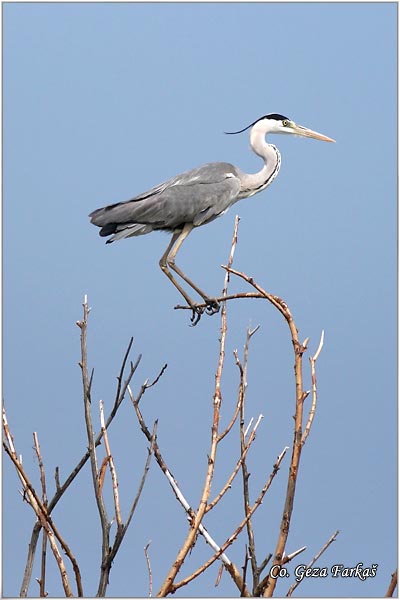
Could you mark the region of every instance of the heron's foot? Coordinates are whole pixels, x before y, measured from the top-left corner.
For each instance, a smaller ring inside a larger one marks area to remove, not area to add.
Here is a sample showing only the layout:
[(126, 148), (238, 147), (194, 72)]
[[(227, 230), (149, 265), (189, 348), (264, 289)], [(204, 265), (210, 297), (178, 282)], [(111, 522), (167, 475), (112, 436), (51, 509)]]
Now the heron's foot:
[(210, 316), (219, 312), (220, 308), (220, 303), (214, 298), (204, 297), (204, 303), (200, 304), (188, 301), (188, 305), (178, 305), (173, 308), (178, 309), (189, 309), (192, 313), (190, 318), (191, 326), (196, 326), (204, 313)]
[(191, 306), (192, 314), (190, 319), (191, 323), (191, 326), (196, 326), (200, 320), (205, 310), (205, 307), (200, 305), (192, 304)]
[(218, 301), (214, 298), (208, 298), (204, 300), (206, 305), (205, 310), (206, 314), (211, 316), (212, 315), (218, 313), (220, 309), (220, 305)]
[(204, 298), (205, 302), (203, 305), (195, 304), (191, 305), (192, 314), (191, 319), (191, 323), (194, 327), (200, 320), (202, 315), (205, 313), (210, 316), (219, 312), (220, 308), (219, 302), (213, 298)]

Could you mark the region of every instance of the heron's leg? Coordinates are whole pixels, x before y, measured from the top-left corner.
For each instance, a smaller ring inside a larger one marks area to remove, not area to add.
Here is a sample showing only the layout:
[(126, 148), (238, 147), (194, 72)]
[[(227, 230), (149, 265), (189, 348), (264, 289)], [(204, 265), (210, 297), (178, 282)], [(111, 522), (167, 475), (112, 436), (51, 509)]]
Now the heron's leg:
[[(160, 262), (160, 266), (164, 258), (166, 264), (176, 273), (194, 290), (203, 298), (207, 306), (207, 313), (212, 314), (219, 311), (219, 306), (218, 302), (206, 294), (184, 274), (180, 268), (175, 263), (175, 258), (182, 244), (194, 227), (192, 224), (186, 224), (180, 234), (174, 234), (165, 254), (163, 256)], [(177, 284), (171, 273), (166, 273), (177, 288), (181, 291), (182, 295), (186, 298), (186, 294), (182, 293), (182, 289)]]
[(187, 294), (184, 290), (178, 283), (169, 270), (168, 265), (168, 256), (176, 241), (177, 241), (181, 234), (179, 231), (178, 233), (174, 233), (166, 250), (159, 262), (160, 267), (180, 293), (184, 298), (189, 305), (193, 307), (195, 304), (191, 298)]

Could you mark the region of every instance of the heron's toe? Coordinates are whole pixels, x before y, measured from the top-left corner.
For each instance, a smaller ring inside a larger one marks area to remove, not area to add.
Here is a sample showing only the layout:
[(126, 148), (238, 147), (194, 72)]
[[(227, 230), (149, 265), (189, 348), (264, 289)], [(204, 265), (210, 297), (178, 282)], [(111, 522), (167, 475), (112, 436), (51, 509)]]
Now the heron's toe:
[(191, 323), (191, 326), (196, 326), (200, 320), (202, 315), (204, 312), (204, 308), (198, 305), (193, 305), (191, 306), (192, 314), (190, 319)]
[(212, 315), (218, 313), (220, 309), (220, 305), (218, 301), (216, 299), (210, 298), (206, 300), (206, 306), (205, 310), (207, 315)]

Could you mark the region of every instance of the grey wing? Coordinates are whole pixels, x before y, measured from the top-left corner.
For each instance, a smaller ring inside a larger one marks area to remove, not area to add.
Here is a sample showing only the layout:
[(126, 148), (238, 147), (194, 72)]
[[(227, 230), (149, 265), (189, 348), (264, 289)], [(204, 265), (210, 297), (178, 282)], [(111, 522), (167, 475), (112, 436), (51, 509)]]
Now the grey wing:
[(128, 201), (107, 206), (96, 210), (89, 215), (92, 223), (102, 228), (100, 232), (102, 236), (114, 235), (110, 242), (121, 238), (148, 233), (157, 229), (163, 229), (172, 231), (181, 228), (186, 223), (191, 223), (196, 227), (209, 222), (220, 216), (238, 199), (240, 190), (240, 181), (237, 168), (228, 163), (211, 163), (177, 176)]

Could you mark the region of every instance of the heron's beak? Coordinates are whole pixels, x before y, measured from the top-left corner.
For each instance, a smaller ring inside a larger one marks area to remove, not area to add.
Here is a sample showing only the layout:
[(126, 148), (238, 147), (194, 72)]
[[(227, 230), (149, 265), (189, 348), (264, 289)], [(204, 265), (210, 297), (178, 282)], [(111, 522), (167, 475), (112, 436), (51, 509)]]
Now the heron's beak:
[(293, 133), (300, 136), (313, 138), (319, 140), (329, 142), (335, 142), (335, 140), (312, 130), (296, 124), (294, 123), (291, 129)]

